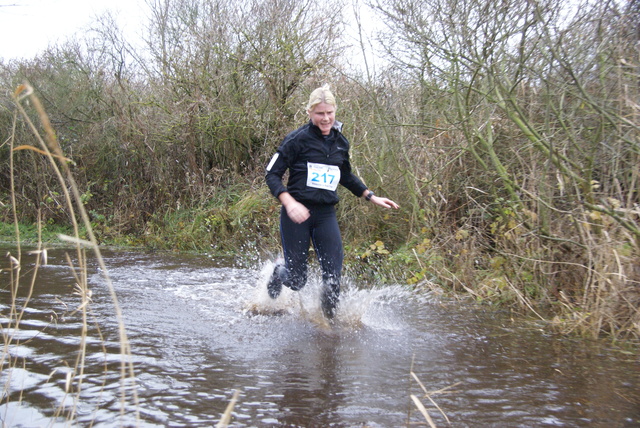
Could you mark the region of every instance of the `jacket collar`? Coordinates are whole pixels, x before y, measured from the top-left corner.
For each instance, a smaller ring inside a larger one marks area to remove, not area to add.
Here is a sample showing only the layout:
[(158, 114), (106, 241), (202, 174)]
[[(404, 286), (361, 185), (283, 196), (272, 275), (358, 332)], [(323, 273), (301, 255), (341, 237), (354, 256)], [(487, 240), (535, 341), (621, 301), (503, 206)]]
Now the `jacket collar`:
[[(343, 123), (336, 120), (335, 120), (331, 130), (335, 130), (340, 133), (342, 132)], [(317, 126), (313, 124), (311, 120), (309, 120), (309, 124), (310, 128), (320, 135), (321, 135), (321, 131), (320, 130)]]

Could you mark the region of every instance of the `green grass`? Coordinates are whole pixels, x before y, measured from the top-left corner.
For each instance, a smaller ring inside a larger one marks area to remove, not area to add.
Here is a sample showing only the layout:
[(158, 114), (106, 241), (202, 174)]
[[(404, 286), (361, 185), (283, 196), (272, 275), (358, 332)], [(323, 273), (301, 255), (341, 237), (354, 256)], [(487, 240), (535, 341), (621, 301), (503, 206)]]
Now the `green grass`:
[[(74, 235), (73, 230), (71, 226), (63, 226), (52, 224), (42, 225), (40, 242), (51, 245), (60, 242), (58, 235), (62, 234), (69, 235)], [(39, 242), (39, 234), (37, 224), (19, 224), (20, 243), (33, 244)], [(0, 222), (0, 242), (17, 242), (15, 227), (13, 223)], [(86, 239), (86, 234), (84, 230), (80, 230), (80, 238)]]

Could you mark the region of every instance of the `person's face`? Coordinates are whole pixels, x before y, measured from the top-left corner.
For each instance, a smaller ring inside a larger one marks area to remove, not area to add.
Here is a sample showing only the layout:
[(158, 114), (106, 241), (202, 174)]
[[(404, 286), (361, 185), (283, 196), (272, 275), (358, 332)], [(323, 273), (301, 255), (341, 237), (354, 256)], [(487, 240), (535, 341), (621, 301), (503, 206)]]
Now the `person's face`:
[(335, 121), (335, 107), (327, 103), (321, 102), (314, 107), (309, 113), (310, 118), (313, 124), (317, 126), (321, 131), (323, 135), (328, 135)]

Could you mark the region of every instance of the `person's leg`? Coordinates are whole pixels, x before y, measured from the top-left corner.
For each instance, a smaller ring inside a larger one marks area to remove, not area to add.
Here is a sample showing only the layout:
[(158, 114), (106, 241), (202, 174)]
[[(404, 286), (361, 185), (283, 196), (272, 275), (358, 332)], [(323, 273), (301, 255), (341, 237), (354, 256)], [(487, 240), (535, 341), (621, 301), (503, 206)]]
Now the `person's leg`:
[(301, 224), (297, 224), (290, 219), (283, 208), (281, 212), (281, 224), (280, 224), (282, 244), (286, 269), (286, 277), (283, 281), (284, 285), (295, 291), (299, 290), (306, 284), (307, 278), (307, 270), (310, 239), (310, 226), (312, 222), (311, 218)]
[(283, 206), (280, 215), (280, 223), (281, 241), (283, 249), (284, 262), (277, 262), (267, 286), (269, 296), (274, 299), (278, 297), (284, 285), (295, 291), (299, 290), (306, 284), (307, 278), (307, 269), (310, 238), (310, 232), (311, 218), (300, 225), (292, 221), (288, 216)]
[(343, 262), (343, 249), (341, 237), (334, 206), (330, 207), (324, 207), (317, 214), (315, 226), (312, 232), (313, 245), (316, 251), (321, 268), (322, 273), (323, 285), (321, 300), (322, 309), (326, 317), (330, 319), (334, 317), (337, 304), (339, 299), (341, 274)]
[(284, 281), (287, 277), (286, 268), (283, 261), (276, 260), (273, 272), (272, 273), (267, 284), (267, 288), (268, 294), (272, 299), (276, 299), (280, 295)]

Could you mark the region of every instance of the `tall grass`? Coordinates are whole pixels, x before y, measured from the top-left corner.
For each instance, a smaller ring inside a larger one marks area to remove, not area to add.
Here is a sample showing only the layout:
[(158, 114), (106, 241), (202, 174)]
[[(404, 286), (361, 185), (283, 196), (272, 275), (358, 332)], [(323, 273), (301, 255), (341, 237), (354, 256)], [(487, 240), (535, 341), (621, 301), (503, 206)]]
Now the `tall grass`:
[[(14, 369), (21, 366), (20, 358), (13, 358), (11, 351), (22, 342), (17, 338), (23, 324), (29, 317), (29, 308), (40, 267), (47, 262), (47, 251), (39, 238), (36, 250), (28, 253), (35, 256), (35, 264), (31, 270), (24, 269), (28, 263), (22, 249), (14, 183), (14, 156), (21, 151), (30, 151), (36, 156), (44, 157), (58, 180), (73, 231), (71, 236), (63, 235), (59, 237), (62, 242), (74, 248), (75, 257), (67, 256), (70, 272), (74, 281), (74, 294), (79, 297), (79, 303), (70, 308), (70, 314), (80, 314), (81, 326), (77, 356), (66, 375), (65, 384), (65, 394), (73, 399), (73, 406), (62, 406), (54, 412), (54, 417), (64, 417), (71, 424), (77, 423), (77, 414), (86, 374), (87, 343), (92, 309), (92, 292), (88, 284), (87, 263), (87, 250), (96, 258), (111, 296), (113, 307), (118, 323), (120, 354), (119, 374), (120, 382), (120, 417), (135, 411), (135, 419), (139, 420), (137, 405), (138, 400), (130, 348), (121, 312), (116, 295), (94, 234), (77, 185), (69, 167), (70, 160), (63, 153), (49, 119), (40, 101), (29, 84), (24, 82), (13, 94), (16, 110), (12, 133), (8, 141), (10, 153), (11, 200), (13, 204), (16, 249), (14, 254), (9, 254), (9, 290), (11, 298), (2, 332), (3, 348), (0, 358), (0, 365), (6, 375), (6, 383), (3, 387), (2, 402), (6, 404), (12, 399), (23, 400), (23, 394), (11, 394), (11, 375)], [(17, 144), (15, 130), (19, 114), (32, 132), (38, 145)], [(84, 239), (80, 237), (81, 224), (89, 239)], [(58, 296), (63, 303), (69, 296)], [(22, 289), (26, 283), (28, 287), (26, 291)], [(99, 337), (103, 337), (97, 325)]]

